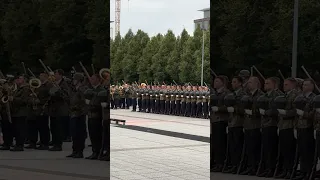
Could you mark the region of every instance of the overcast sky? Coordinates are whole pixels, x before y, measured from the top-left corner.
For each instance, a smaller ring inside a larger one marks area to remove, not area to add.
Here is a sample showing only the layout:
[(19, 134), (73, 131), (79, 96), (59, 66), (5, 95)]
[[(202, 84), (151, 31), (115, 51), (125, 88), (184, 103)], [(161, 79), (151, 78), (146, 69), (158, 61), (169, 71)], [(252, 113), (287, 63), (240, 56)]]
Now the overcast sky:
[[(184, 27), (191, 35), (194, 29), (194, 24), (193, 20), (203, 18), (203, 12), (197, 10), (199, 10), (210, 7), (210, 0), (121, 0), (120, 28), (120, 32), (121, 36), (124, 36), (130, 28), (131, 28), (135, 34), (139, 28), (150, 35), (148, 36), (153, 36), (159, 33), (165, 34), (169, 28), (177, 35), (181, 33)], [(110, 17), (113, 22), (115, 19), (115, 0), (110, 0)], [(114, 33), (114, 23), (112, 23), (111, 25)]]

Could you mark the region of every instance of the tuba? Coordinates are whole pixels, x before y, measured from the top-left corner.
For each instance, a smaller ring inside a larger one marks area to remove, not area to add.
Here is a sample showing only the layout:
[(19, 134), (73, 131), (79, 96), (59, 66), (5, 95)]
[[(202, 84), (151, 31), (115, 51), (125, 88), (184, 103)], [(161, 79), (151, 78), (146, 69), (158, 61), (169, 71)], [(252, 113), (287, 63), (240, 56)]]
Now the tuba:
[(17, 90), (17, 85), (18, 84), (14, 83), (7, 88), (8, 95), (7, 96), (3, 96), (1, 99), (1, 102), (4, 104), (8, 103), (9, 99), (8, 97), (12, 94)]
[(33, 78), (29, 80), (29, 83), (30, 89), (32, 93), (33, 99), (33, 108), (34, 110), (38, 109), (37, 104), (35, 101), (38, 97), (34, 90), (38, 88), (42, 85), (41, 80), (36, 78)]

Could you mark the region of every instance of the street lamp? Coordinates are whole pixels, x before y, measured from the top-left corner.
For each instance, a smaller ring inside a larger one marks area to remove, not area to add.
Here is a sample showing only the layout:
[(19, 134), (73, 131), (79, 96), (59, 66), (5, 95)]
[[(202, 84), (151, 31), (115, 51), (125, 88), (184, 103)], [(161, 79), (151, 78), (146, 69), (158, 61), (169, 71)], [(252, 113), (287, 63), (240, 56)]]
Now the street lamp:
[(202, 59), (201, 74), (201, 86), (203, 86), (204, 76), (204, 50), (205, 38), (205, 34), (204, 21), (202, 24), (202, 28), (201, 28), (203, 32), (203, 36), (202, 47)]
[(299, 8), (299, 0), (295, 0), (294, 5), (294, 14), (293, 31), (293, 37), (292, 54), (292, 77), (294, 77), (294, 79), (297, 75), (297, 53), (298, 35), (298, 26)]

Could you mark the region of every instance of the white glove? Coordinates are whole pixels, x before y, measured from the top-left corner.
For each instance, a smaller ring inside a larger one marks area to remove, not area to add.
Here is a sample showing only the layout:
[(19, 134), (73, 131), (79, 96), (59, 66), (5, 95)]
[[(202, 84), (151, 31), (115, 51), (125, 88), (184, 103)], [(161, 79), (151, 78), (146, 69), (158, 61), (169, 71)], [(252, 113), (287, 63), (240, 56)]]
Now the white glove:
[(85, 102), (88, 106), (90, 104), (90, 100), (86, 99), (85, 98)]
[(252, 115), (252, 110), (248, 109), (245, 109), (245, 113), (248, 115)]
[(104, 108), (108, 107), (107, 106), (107, 103), (105, 102), (101, 102), (101, 106)]
[(234, 111), (234, 107), (227, 107), (227, 111), (230, 113), (233, 113)]
[(218, 107), (217, 106), (213, 106), (212, 108), (213, 112), (218, 112)]
[(286, 110), (282, 109), (277, 109), (277, 111), (278, 111), (280, 115), (286, 115)]
[(259, 111), (261, 115), (265, 115), (265, 110), (260, 108)]
[(296, 110), (296, 111), (299, 116), (303, 116), (304, 115), (304, 111), (303, 111), (299, 109)]

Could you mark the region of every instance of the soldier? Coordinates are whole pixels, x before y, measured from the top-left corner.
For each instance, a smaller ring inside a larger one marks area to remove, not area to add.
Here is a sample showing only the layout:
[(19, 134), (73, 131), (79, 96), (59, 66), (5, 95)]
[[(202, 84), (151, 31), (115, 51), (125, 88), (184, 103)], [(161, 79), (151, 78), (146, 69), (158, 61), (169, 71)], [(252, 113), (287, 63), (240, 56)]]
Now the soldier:
[(278, 111), (274, 107), (273, 102), (275, 98), (282, 94), (278, 89), (279, 82), (277, 78), (272, 77), (265, 80), (264, 89), (267, 93), (258, 98), (258, 102), (263, 104), (259, 109), (261, 117), (262, 139), (262, 151), (263, 156), (261, 157), (261, 161), (264, 165), (264, 168), (260, 167), (260, 172), (258, 172), (258, 177), (273, 177), (275, 171), (277, 159), (278, 139), (277, 130), (278, 130), (277, 126), (278, 120)]
[(193, 86), (193, 88), (191, 92), (191, 98), (190, 96), (191, 100), (191, 112), (190, 117), (196, 117), (197, 103), (196, 105), (197, 101), (197, 91), (198, 93), (197, 88), (196, 86)]
[(294, 178), (298, 180), (306, 178), (309, 178), (312, 169), (315, 143), (314, 141), (313, 120), (313, 108), (312, 101), (315, 96), (313, 92), (315, 86), (314, 81), (310, 79), (307, 79), (303, 81), (302, 94), (298, 96), (295, 100), (295, 102), (297, 117), (296, 127), (297, 131), (297, 141), (298, 149), (300, 157), (300, 175)]
[(14, 87), (12, 82), (9, 81), (5, 79), (2, 79), (2, 90), (1, 89), (0, 92), (2, 91), (1, 95), (1, 103), (0, 101), (2, 108), (0, 109), (1, 111), (1, 122), (3, 137), (3, 143), (1, 148), (0, 149), (1, 150), (10, 150), (10, 146), (12, 145), (13, 141), (13, 135), (14, 137), (13, 129), (13, 125), (10, 121), (11, 117), (11, 111), (10, 104), (11, 102), (9, 101), (5, 103), (2, 100), (2, 98), (6, 98), (10, 92), (12, 95), (12, 91), (13, 89), (9, 87)]
[(153, 113), (159, 114), (160, 112), (160, 90), (161, 92), (160, 86), (155, 86), (156, 89), (154, 90), (155, 100), (155, 104), (154, 109), (155, 107), (155, 112)]
[(204, 114), (203, 118), (205, 119), (208, 119), (209, 117), (209, 104), (210, 96), (210, 92), (208, 88), (209, 87), (205, 87), (205, 89), (203, 95), (203, 103), (202, 101), (203, 105), (203, 116)]
[[(33, 149), (44, 150), (48, 150), (49, 148), (50, 135), (49, 124), (48, 108), (49, 98), (50, 97), (49, 92), (50, 86), (48, 82), (48, 74), (44, 73), (41, 73), (39, 77), (40, 78), (41, 86), (33, 90), (35, 94), (35, 95), (32, 94), (35, 99), (34, 102), (39, 101), (39, 102), (35, 107), (33, 103), (33, 106), (33, 109), (34, 119), (29, 119), (29, 121), (35, 123), (34, 125), (28, 126), (29, 128), (30, 133), (31, 133), (29, 137), (30, 143), (26, 148)], [(38, 137), (38, 132), (40, 136), (40, 146), (36, 148), (36, 145)]]
[(170, 114), (170, 104), (171, 92), (171, 88), (170, 86), (166, 86), (165, 97), (165, 114), (168, 115)]
[(142, 92), (143, 94), (141, 86), (142, 85), (138, 86), (136, 90), (137, 92), (137, 96), (138, 102), (139, 112), (142, 112), (143, 111), (142, 104)]
[(13, 127), (13, 131), (16, 132), (15, 135), (16, 144), (15, 144), (14, 148), (10, 149), (12, 151), (23, 151), (24, 149), (24, 145), (25, 139), (27, 132), (26, 126), (27, 124), (26, 119), (29, 114), (30, 110), (28, 106), (28, 104), (32, 103), (32, 99), (30, 95), (31, 93), (30, 89), (24, 80), (27, 79), (23, 76), (19, 76), (15, 81), (17, 88), (16, 92), (13, 93), (8, 96), (8, 100), (12, 103), (11, 110), (12, 121)]
[(283, 166), (279, 168), (284, 170), (275, 176), (275, 178), (281, 178), (290, 179), (292, 173), (292, 169), (294, 165), (294, 160), (296, 145), (296, 141), (294, 135), (294, 124), (296, 113), (296, 111), (293, 105), (293, 101), (294, 101), (298, 94), (297, 87), (297, 82), (295, 78), (289, 78), (284, 81), (283, 88), (285, 93), (284, 97), (279, 97), (274, 100), (277, 105), (277, 109), (279, 113), (279, 120), (278, 124), (279, 134), (279, 138), (280, 152), (281, 162), (277, 162)]
[(130, 105), (131, 107), (131, 102), (132, 96), (131, 98), (130, 88), (128, 84), (126, 82), (124, 85), (124, 89), (125, 103), (126, 104), (125, 108), (128, 109), (129, 109)]
[(70, 109), (71, 113), (70, 114), (71, 118), (70, 123), (71, 121), (71, 127), (72, 131), (71, 131), (73, 143), (72, 147), (73, 151), (70, 155), (66, 156), (68, 157), (77, 158), (83, 158), (83, 151), (85, 147), (85, 141), (87, 137), (86, 127), (86, 121), (87, 109), (85, 101), (84, 93), (88, 88), (84, 83), (84, 79), (85, 79), (83, 75), (79, 73), (75, 73), (73, 79), (73, 86), (75, 87), (70, 95)]
[(134, 85), (132, 85), (130, 89), (131, 98), (132, 106), (132, 112), (136, 112), (137, 104), (137, 99), (138, 93), (137, 89), (138, 90), (136, 86)]
[(175, 100), (176, 105), (174, 111), (174, 115), (178, 116), (180, 115), (181, 105), (182, 94), (181, 87), (180, 85), (177, 86), (176, 95), (176, 102)]
[(113, 84), (110, 89), (110, 94), (111, 98), (110, 101), (111, 109), (116, 109), (115, 101), (114, 96), (115, 91), (115, 87)]
[[(240, 151), (243, 147), (244, 137), (243, 128), (244, 116), (244, 112), (243, 107), (240, 106), (240, 101), (243, 96), (246, 95), (246, 91), (243, 88), (243, 80), (240, 76), (235, 76), (232, 80), (232, 85), (233, 93), (225, 97), (225, 102), (229, 116), (230, 120), (228, 122), (228, 152), (230, 157), (231, 167), (230, 169), (225, 169), (225, 173), (230, 173), (235, 174), (237, 171), (239, 167), (241, 158), (241, 151)], [(233, 102), (228, 102), (228, 101), (232, 101)]]
[(155, 86), (150, 86), (152, 87), (149, 91), (150, 98), (149, 103), (150, 111), (148, 112), (152, 113), (155, 113), (155, 103), (156, 99), (155, 92)]
[(165, 87), (166, 86), (162, 85), (159, 93), (160, 99), (160, 114), (165, 114), (165, 106), (166, 92)]
[(117, 108), (121, 107), (120, 102), (120, 91), (118, 86), (116, 85), (114, 89), (113, 97), (114, 99), (114, 105), (115, 103), (114, 109), (119, 109)]
[(211, 165), (212, 165), (214, 164), (215, 165), (211, 167), (211, 172), (220, 172), (223, 170), (223, 166), (226, 154), (226, 145), (227, 141), (226, 134), (226, 130), (228, 119), (228, 114), (227, 110), (223, 104), (223, 100), (225, 96), (229, 93), (229, 90), (226, 88), (227, 84), (226, 78), (223, 76), (217, 76), (214, 80), (214, 88), (217, 89), (217, 93), (213, 96), (212, 97), (214, 100), (211, 108), (212, 112), (212, 116), (210, 117), (212, 137), (211, 136), (211, 141), (213, 149), (212, 151), (213, 155), (211, 158), (212, 162)]
[(69, 119), (69, 108), (68, 104), (70, 100), (69, 101), (69, 96), (70, 90), (68, 85), (66, 81), (62, 78), (63, 76), (64, 71), (60, 69), (57, 69), (54, 75), (54, 79), (55, 79), (51, 86), (52, 86), (49, 91), (50, 96), (49, 107), (50, 123), (52, 138), (52, 143), (53, 147), (48, 150), (53, 151), (62, 151), (63, 135), (63, 127), (64, 121), (68, 121)]
[(145, 111), (146, 113), (150, 113), (151, 109), (150, 108), (150, 85), (147, 85), (144, 92), (145, 92)]
[(119, 86), (119, 108), (121, 109), (125, 109), (126, 105), (125, 100), (126, 96), (125, 98), (125, 91), (123, 86)]
[(101, 86), (101, 80), (99, 75), (95, 74), (91, 76), (91, 85), (92, 89), (88, 89), (85, 93), (86, 99), (86, 103), (88, 106), (88, 127), (90, 140), (92, 144), (92, 154), (89, 156), (85, 158), (87, 159), (94, 160), (99, 158), (100, 151), (102, 147), (102, 116), (102, 109), (100, 99), (97, 94), (105, 89)]
[(200, 118), (204, 117), (203, 116), (202, 105), (203, 99), (203, 95), (204, 91), (202, 90), (202, 86), (201, 88), (199, 85), (198, 90), (196, 93), (197, 97), (196, 95), (196, 112), (195, 117)]
[(185, 86), (182, 86), (181, 97), (181, 105), (180, 112), (180, 116), (185, 116), (186, 109), (186, 105), (187, 93)]
[(243, 79), (243, 83), (244, 89), (248, 90), (247, 89), (247, 83), (250, 76), (250, 71), (246, 70), (242, 70), (240, 71), (238, 76), (239, 76)]
[(191, 116), (191, 99), (192, 93), (191, 86), (188, 85), (187, 87), (186, 96), (185, 94), (186, 98), (186, 106), (184, 114), (184, 116), (189, 117)]
[[(110, 99), (108, 96), (104, 96), (104, 100), (103, 97), (101, 103), (103, 113), (103, 117), (102, 122), (103, 127), (102, 146), (100, 153), (99, 158), (101, 161), (110, 161), (110, 109), (108, 108), (109, 100)], [(109, 85), (110, 73), (109, 69), (105, 69), (104, 71), (100, 73), (100, 75), (103, 80), (102, 85), (104, 88), (104, 90), (99, 93), (100, 97), (103, 95), (103, 92), (106, 91), (105, 95), (109, 94), (106, 92), (110, 90), (108, 89)]]
[(247, 96), (242, 97), (242, 103), (245, 104), (245, 111), (244, 128), (245, 146), (247, 150), (246, 153), (248, 159), (247, 168), (239, 174), (243, 175), (256, 175), (257, 170), (260, 158), (261, 144), (261, 134), (260, 130), (261, 124), (260, 118), (261, 119), (259, 110), (257, 106), (257, 99), (264, 93), (260, 90), (261, 86), (259, 79), (256, 77), (250, 77), (247, 83), (247, 87), (250, 92)]

